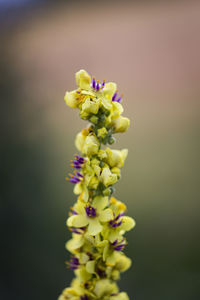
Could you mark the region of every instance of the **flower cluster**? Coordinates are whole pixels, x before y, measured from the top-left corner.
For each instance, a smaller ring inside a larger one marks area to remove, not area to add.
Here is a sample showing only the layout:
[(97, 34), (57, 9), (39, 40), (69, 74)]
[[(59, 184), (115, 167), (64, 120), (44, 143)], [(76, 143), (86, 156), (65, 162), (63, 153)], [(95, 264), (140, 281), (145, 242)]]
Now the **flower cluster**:
[(78, 88), (65, 94), (65, 101), (68, 106), (79, 109), (81, 118), (90, 122), (87, 128), (83, 129), (76, 137), (75, 142), (76, 148), (82, 153), (74, 157), (71, 165), (74, 169), (73, 173), (69, 175), (66, 179), (74, 185), (74, 192), (77, 196), (77, 201), (71, 209), (70, 215), (67, 221), (67, 225), (72, 233), (72, 239), (66, 243), (66, 248), (73, 255), (67, 264), (74, 271), (76, 278), (71, 282), (71, 287), (64, 290), (58, 300), (65, 300), (69, 299), (74, 300), (129, 300), (128, 295), (124, 292), (120, 292), (116, 282), (120, 277), (120, 273), (125, 271), (131, 266), (131, 260), (122, 252), (127, 243), (124, 234), (135, 226), (135, 222), (132, 218), (125, 215), (126, 209), (125, 204), (113, 197), (114, 188), (113, 185), (121, 178), (121, 171), (128, 153), (128, 149), (114, 150), (106, 146), (102, 148), (103, 145), (113, 144), (115, 140), (113, 134), (120, 132), (125, 132), (128, 128), (130, 122), (128, 118), (122, 116), (123, 108), (121, 104), (122, 96), (118, 95), (117, 87), (115, 83), (111, 82), (106, 83), (105, 80), (101, 83), (93, 77), (92, 79), (86, 71), (80, 70), (75, 77)]

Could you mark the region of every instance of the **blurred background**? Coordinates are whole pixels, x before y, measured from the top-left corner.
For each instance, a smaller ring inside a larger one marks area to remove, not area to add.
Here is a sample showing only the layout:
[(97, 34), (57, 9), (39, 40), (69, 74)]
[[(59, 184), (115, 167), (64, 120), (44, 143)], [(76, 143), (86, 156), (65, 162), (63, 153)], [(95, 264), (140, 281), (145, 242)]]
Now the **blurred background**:
[(0, 0), (0, 39), (1, 133), (1, 210), (0, 214), (1, 226), (1, 262), (0, 299), (5, 300), (15, 299), (28, 300), (56, 299), (64, 287), (68, 287), (73, 276), (72, 271), (66, 270), (64, 262), (70, 257), (63, 245), (71, 237), (65, 225), (69, 208), (75, 201), (71, 185), (65, 181), (66, 174), (71, 171), (69, 162), (75, 152), (74, 140), (76, 133), (86, 125), (78, 116), (78, 111), (66, 107), (63, 100), (64, 92), (75, 88), (74, 73), (83, 68), (100, 80), (114, 81), (118, 83), (119, 92), (124, 94), (123, 104), (125, 109), (124, 115), (131, 119), (131, 127), (127, 133), (117, 136), (116, 148), (129, 148), (129, 155), (122, 172), (122, 178), (117, 187), (116, 197), (128, 205), (128, 214), (136, 218), (137, 226), (127, 236), (129, 243), (125, 253), (133, 259), (133, 267), (121, 276), (120, 289), (127, 291), (131, 299), (144, 300), (188, 300), (200, 298), (199, 186), (199, 158), (200, 34), (200, 1), (90, 1)]

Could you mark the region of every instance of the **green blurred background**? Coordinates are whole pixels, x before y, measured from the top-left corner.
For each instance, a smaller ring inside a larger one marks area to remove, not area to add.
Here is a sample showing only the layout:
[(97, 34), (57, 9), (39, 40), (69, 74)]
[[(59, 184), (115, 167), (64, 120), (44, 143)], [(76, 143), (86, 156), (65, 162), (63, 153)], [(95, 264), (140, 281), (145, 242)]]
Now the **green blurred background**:
[(74, 140), (76, 133), (86, 125), (78, 116), (78, 111), (66, 107), (63, 100), (64, 92), (75, 88), (74, 73), (83, 68), (100, 80), (114, 81), (118, 83), (119, 91), (124, 93), (124, 115), (131, 119), (131, 127), (127, 133), (117, 136), (116, 148), (129, 148), (129, 155), (122, 172), (122, 178), (117, 187), (116, 197), (128, 205), (128, 214), (136, 218), (137, 226), (127, 235), (129, 243), (125, 253), (133, 259), (133, 267), (121, 276), (120, 289), (128, 291), (130, 299), (145, 300), (195, 300), (200, 298), (199, 186), (199, 123), (200, 69), (200, 1), (194, 1), (73, 1), (56, 1), (0, 0), (1, 29), (0, 54), (1, 114), (1, 212), (1, 266), (0, 299), (39, 300), (46, 299), (55, 300), (64, 287), (68, 286), (73, 275), (71, 271), (66, 270), (64, 262), (69, 256), (64, 247), (65, 241), (71, 237), (65, 225), (69, 208), (75, 201), (71, 185), (64, 180), (66, 175), (70, 170), (69, 161), (75, 152)]

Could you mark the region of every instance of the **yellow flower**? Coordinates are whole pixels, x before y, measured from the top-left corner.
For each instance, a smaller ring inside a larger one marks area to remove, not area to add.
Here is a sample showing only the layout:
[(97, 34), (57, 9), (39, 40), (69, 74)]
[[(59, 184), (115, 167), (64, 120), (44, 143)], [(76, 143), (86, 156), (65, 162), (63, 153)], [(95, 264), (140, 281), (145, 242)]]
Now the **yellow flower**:
[(104, 185), (107, 187), (116, 183), (118, 179), (117, 175), (112, 173), (113, 172), (111, 172), (109, 167), (105, 166), (102, 170), (101, 176), (100, 176)]
[(102, 279), (98, 281), (97, 281), (95, 286), (94, 289), (94, 293), (97, 297), (99, 299), (104, 299), (103, 297), (107, 296), (111, 296), (110, 295), (118, 292), (118, 290), (117, 285), (108, 279)]
[(108, 163), (110, 167), (116, 167), (120, 168), (123, 167), (124, 163), (125, 160), (128, 154), (128, 150), (127, 149), (119, 150), (112, 150), (109, 148), (108, 148), (105, 150), (107, 154), (107, 158), (106, 162)]
[(88, 156), (90, 156), (98, 153), (100, 144), (96, 136), (92, 133), (90, 133), (86, 138), (84, 142), (83, 149), (82, 147), (82, 152)]
[(88, 73), (84, 70), (79, 70), (81, 71), (78, 71), (75, 75), (76, 82), (78, 87), (80, 87), (82, 89), (86, 89), (86, 90), (90, 88), (91, 80), (91, 78)]
[(78, 201), (74, 206), (74, 210), (76, 214), (69, 217), (67, 221), (67, 226), (72, 227), (79, 227), (77, 228), (88, 226), (87, 231), (88, 234), (94, 236), (100, 232), (101, 232), (103, 228), (101, 224), (102, 223), (110, 221), (113, 217), (113, 215), (111, 209), (105, 207), (108, 205), (108, 197), (106, 197), (96, 196), (93, 201), (91, 205), (87, 205), (82, 202)]
[(99, 109), (99, 102), (101, 102), (97, 99), (95, 99), (87, 98), (84, 103), (83, 103), (81, 108), (81, 112), (84, 112), (90, 114), (97, 114)]

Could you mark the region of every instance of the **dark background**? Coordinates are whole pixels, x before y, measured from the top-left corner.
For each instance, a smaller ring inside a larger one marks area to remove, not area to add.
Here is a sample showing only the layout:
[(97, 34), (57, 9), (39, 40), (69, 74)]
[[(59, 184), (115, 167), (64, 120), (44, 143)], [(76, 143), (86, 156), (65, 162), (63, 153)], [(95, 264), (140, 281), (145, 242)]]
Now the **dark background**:
[(0, 148), (1, 160), (1, 216), (1, 264), (0, 299), (5, 300), (28, 300), (56, 299), (64, 287), (69, 286), (73, 273), (65, 268), (64, 261), (70, 257), (63, 245), (71, 237), (65, 225), (69, 208), (75, 201), (71, 185), (65, 182), (65, 176), (70, 170), (69, 161), (75, 152), (74, 139), (76, 134), (86, 124), (78, 118), (78, 112), (65, 106), (63, 99), (65, 91), (75, 89), (74, 73), (82, 67), (101, 80), (117, 81), (120, 92), (124, 93), (124, 114), (131, 119), (131, 127), (127, 133), (119, 136), (115, 148), (129, 148), (129, 156), (122, 172), (123, 176), (117, 187), (116, 197), (128, 205), (128, 214), (136, 218), (137, 226), (127, 235), (129, 243), (125, 253), (133, 259), (133, 267), (121, 276), (120, 289), (127, 291), (131, 299), (144, 300), (184, 300), (199, 299), (200, 272), (199, 213), (199, 158), (200, 34), (200, 1), (105, 1), (101, 2), (69, 1), (56, 1), (0, 0), (0, 42), (1, 138)]

